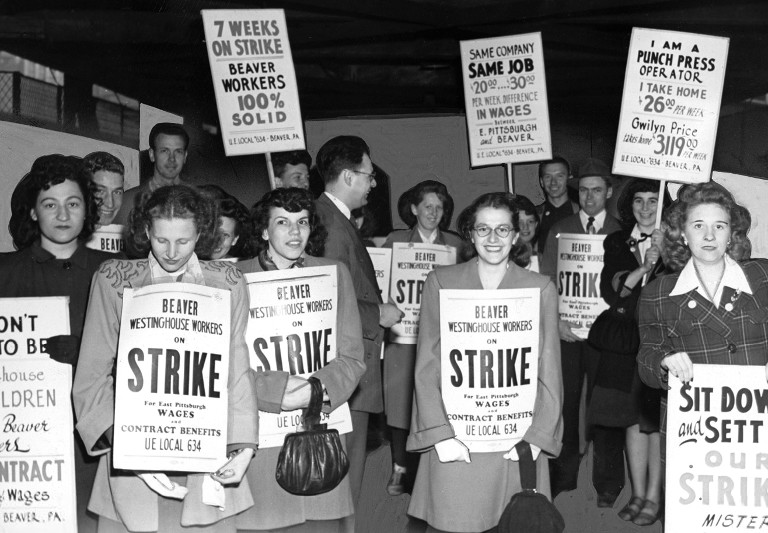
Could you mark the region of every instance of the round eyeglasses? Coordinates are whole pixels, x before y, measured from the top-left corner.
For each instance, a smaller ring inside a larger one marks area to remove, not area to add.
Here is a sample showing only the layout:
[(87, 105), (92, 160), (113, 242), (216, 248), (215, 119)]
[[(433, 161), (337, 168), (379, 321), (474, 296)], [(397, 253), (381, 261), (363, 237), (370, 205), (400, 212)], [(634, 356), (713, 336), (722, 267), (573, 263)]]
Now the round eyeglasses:
[(499, 238), (504, 238), (508, 237), (513, 230), (513, 228), (509, 226), (505, 225), (501, 225), (494, 228), (487, 226), (478, 226), (473, 228), (473, 231), (480, 237), (486, 237), (490, 234), (493, 230)]

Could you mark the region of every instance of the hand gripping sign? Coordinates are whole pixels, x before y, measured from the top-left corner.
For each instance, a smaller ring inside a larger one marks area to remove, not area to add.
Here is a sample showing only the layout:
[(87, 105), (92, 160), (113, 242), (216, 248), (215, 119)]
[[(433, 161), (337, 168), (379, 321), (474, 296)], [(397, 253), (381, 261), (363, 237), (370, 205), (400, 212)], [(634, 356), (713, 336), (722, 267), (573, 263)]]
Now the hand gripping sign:
[(757, 530), (768, 527), (768, 454), (765, 447), (768, 442), (768, 388), (764, 366), (694, 364), (695, 379), (685, 385), (670, 373), (669, 380), (666, 435), (666, 528), (670, 531), (728, 532), (735, 530)]
[(592, 324), (599, 314), (609, 307), (600, 294), (600, 277), (603, 266), (603, 242), (606, 235), (564, 234), (558, 235), (557, 279), (559, 318), (572, 324), (572, 332), (582, 339), (586, 339)]
[[(337, 322), (338, 292), (337, 270), (334, 265), (246, 274), (251, 305), (246, 339), (251, 357), (251, 366), (256, 372), (273, 371), (285, 371), (293, 375), (306, 378), (336, 358), (338, 327)], [(301, 409), (277, 414), (259, 411), (259, 447), (281, 447), (286, 434), (294, 432), (301, 421)], [(337, 429), (341, 435), (352, 430), (350, 413), (346, 403), (329, 414), (322, 413), (322, 422), (328, 424), (329, 429)]]
[(458, 439), (465, 443), (471, 452), (489, 452), (508, 451), (522, 438), (532, 422), (537, 387), (538, 371), (540, 316), (540, 290), (531, 289), (476, 290), (440, 290), (441, 390), (446, 413)]
[(116, 374), (113, 462), (116, 468), (145, 471), (214, 472), (226, 459), (228, 408), (228, 379), (230, 336), (230, 291), (193, 284), (171, 283), (124, 290)]
[(75, 533), (77, 529), (73, 426), (71, 402), (72, 366), (49, 359), (45, 350), (49, 338), (69, 335), (69, 297), (0, 298), (0, 445), (0, 530), (10, 533), (45, 533), (52, 531)]
[(456, 264), (456, 250), (453, 246), (432, 244), (412, 243), (392, 243), (392, 258), (391, 295), (399, 309), (404, 312), (403, 319), (390, 329), (390, 341), (402, 344), (417, 344), (422, 288), (428, 274), (437, 266)]

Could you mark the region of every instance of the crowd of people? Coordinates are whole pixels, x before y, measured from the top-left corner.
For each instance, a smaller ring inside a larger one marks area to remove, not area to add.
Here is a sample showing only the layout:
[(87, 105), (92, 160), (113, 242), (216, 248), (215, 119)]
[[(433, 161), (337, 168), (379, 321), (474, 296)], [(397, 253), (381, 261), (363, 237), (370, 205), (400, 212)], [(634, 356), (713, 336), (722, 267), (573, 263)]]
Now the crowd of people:
[[(625, 485), (625, 456), (633, 496), (617, 515), (638, 525), (651, 525), (663, 516), (665, 391), (670, 373), (685, 381), (693, 380), (694, 364), (767, 365), (768, 323), (754, 318), (754, 310), (768, 307), (768, 261), (750, 258), (750, 213), (714, 182), (682, 187), (675, 201), (659, 193), (658, 181), (634, 179), (622, 187), (616, 218), (605, 207), (616, 186), (608, 166), (598, 159), (586, 159), (574, 170), (561, 156), (539, 164), (539, 181), (546, 200), (538, 206), (523, 196), (500, 192), (479, 195), (457, 218), (458, 233), (449, 231), (455, 204), (445, 184), (434, 178), (417, 182), (398, 199), (398, 213), (408, 229), (391, 232), (382, 246), (418, 242), (454, 247), (457, 264), (433, 269), (422, 286), (418, 343), (405, 343), (387, 332), (405, 316), (393, 301), (383, 301), (362, 232), (369, 195), (378, 182), (369, 147), (360, 137), (338, 136), (323, 144), (314, 164), (325, 189), (317, 198), (310, 191), (311, 156), (305, 151), (273, 154), (274, 187), (250, 209), (216, 184), (191, 187), (181, 178), (190, 140), (182, 126), (162, 123), (153, 128), (149, 141), (153, 175), (136, 188), (124, 190), (124, 164), (110, 153), (97, 152), (82, 158), (53, 154), (38, 158), (12, 194), (10, 229), (16, 251), (0, 255), (0, 297), (68, 296), (71, 333), (47, 339), (49, 357), (74, 367), (73, 400), (76, 417), (76, 485), (80, 531), (214, 531), (329, 532), (354, 530), (354, 512), (361, 496), (370, 415), (385, 413), (393, 465), (386, 492), (394, 496), (411, 491), (409, 514), (427, 522), (427, 531), (492, 532), (511, 497), (521, 490), (517, 449), (475, 454), (456, 436), (441, 396), (440, 289), (535, 289), (540, 296), (538, 370), (532, 424), (523, 436), (535, 459), (538, 490), (551, 498), (576, 488), (584, 440), (593, 442), (593, 481), (599, 507), (612, 508)], [(115, 398), (115, 369), (124, 289), (181, 281), (230, 291), (227, 461), (210, 476), (224, 487), (228, 504), (222, 509), (201, 502), (203, 475), (116, 470), (111, 463)], [(353, 430), (342, 437), (350, 465), (347, 477), (333, 491), (313, 496), (294, 496), (278, 486), (275, 477), (279, 448), (258, 449), (259, 412), (278, 413), (307, 407), (311, 401), (308, 380), (285, 371), (252, 370), (245, 341), (249, 304), (244, 274), (317, 266), (334, 266), (337, 276), (336, 354), (331, 362), (313, 374), (322, 384), (325, 413), (348, 402)], [(637, 323), (641, 342), (636, 354), (615, 354), (584, 340), (558, 312), (558, 236), (573, 233), (605, 235), (600, 297)], [(88, 247), (95, 230), (113, 224), (124, 226), (125, 249), (112, 254)], [(582, 416), (587, 416), (587, 435), (578, 435)], [(579, 412), (586, 386), (586, 413)], [(662, 225), (657, 227), (657, 210), (663, 209)]]

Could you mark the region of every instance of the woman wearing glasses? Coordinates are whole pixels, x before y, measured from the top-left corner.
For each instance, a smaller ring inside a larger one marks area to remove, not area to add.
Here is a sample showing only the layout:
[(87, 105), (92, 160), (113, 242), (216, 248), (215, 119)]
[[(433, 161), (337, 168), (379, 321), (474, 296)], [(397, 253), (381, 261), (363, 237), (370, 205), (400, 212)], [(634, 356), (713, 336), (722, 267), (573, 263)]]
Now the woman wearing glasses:
[(532, 424), (522, 439), (530, 444), (536, 465), (538, 491), (550, 496), (547, 458), (559, 454), (562, 432), (561, 415), (562, 393), (556, 290), (549, 278), (526, 270), (528, 247), (518, 244), (518, 207), (515, 198), (506, 193), (488, 193), (477, 198), (459, 217), (458, 224), (461, 235), (473, 244), (476, 257), (463, 264), (438, 268), (428, 276), (423, 291), (415, 376), (415, 394), (408, 450), (423, 452), (408, 513), (428, 522), (427, 532), (481, 532), (494, 528), (511, 497), (521, 489), (516, 451), (470, 454), (465, 444), (456, 438), (441, 397), (440, 289), (463, 289), (482, 290), (536, 288), (540, 291), (540, 323), (537, 389)]

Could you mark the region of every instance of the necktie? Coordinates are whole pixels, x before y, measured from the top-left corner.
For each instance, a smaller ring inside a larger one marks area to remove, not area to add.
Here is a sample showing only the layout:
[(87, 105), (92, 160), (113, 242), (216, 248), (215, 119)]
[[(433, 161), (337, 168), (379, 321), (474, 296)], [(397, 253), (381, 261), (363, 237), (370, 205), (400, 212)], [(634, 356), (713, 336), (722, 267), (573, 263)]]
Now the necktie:
[(594, 223), (595, 217), (590, 216), (588, 219), (587, 229), (587, 233), (591, 234), (595, 234), (596, 233), (596, 229), (594, 225)]
[(652, 236), (651, 234), (642, 233), (641, 231), (641, 238), (637, 240), (637, 243), (639, 243), (643, 242)]

